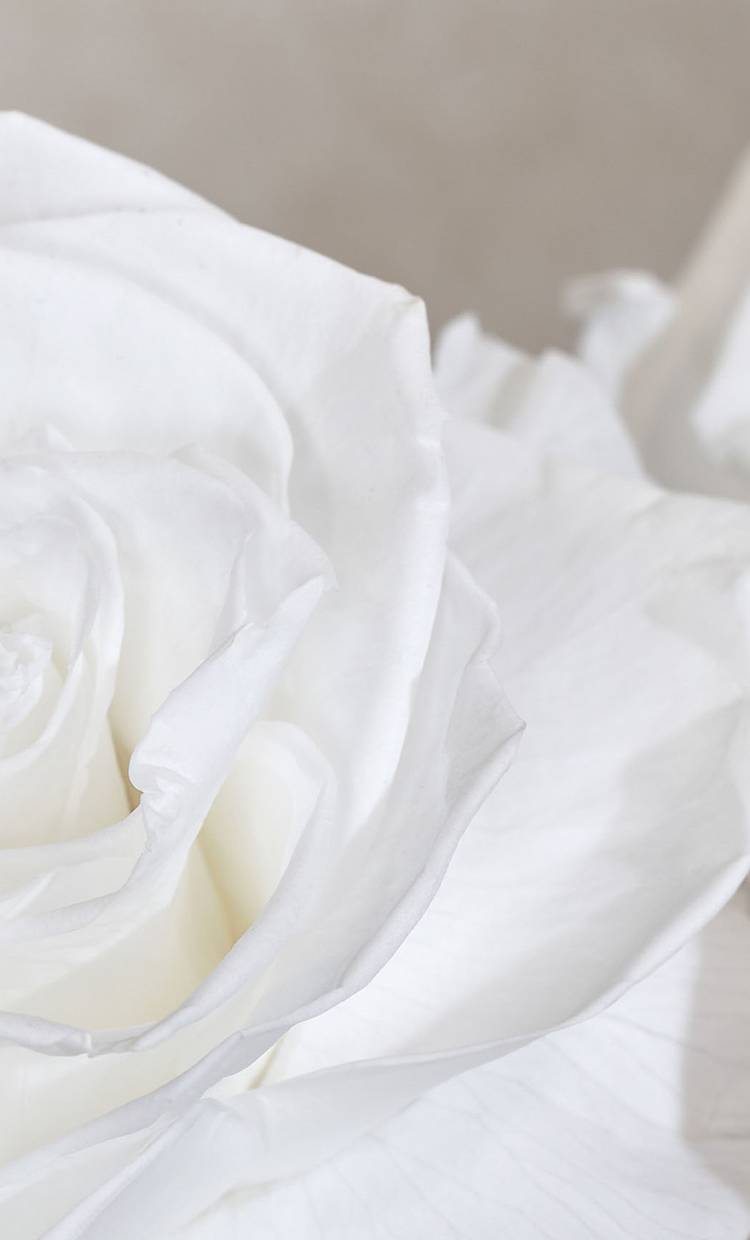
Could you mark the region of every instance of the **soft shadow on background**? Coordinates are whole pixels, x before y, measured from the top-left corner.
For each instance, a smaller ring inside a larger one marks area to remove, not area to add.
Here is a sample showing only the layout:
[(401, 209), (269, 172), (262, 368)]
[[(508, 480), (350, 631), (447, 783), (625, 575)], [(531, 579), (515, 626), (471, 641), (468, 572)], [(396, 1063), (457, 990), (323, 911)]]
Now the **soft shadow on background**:
[(613, 265), (645, 265), (668, 277), (677, 267), (750, 134), (750, 4), (745, 0), (396, 0), (26, 0), (5, 0), (0, 15), (0, 105), (25, 110), (155, 165), (250, 222), (307, 244), (359, 268), (402, 283), (426, 298), (434, 326), (461, 309), (477, 308), (488, 326), (530, 348), (567, 338), (557, 310), (559, 285), (572, 274)]

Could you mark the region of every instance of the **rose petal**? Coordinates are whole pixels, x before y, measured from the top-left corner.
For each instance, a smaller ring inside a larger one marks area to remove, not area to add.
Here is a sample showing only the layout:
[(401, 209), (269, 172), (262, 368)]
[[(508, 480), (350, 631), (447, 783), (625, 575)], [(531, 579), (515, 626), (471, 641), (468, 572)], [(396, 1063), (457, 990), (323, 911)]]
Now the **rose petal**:
[[(169, 1225), (184, 1216), (177, 1200), (161, 1214), (163, 1234), (184, 1240), (212, 1240), (277, 1231), (297, 1237), (379, 1237), (385, 1233), (420, 1238), (467, 1236), (479, 1240), (507, 1233), (520, 1240), (576, 1240), (583, 1235), (615, 1240), (626, 1235), (658, 1240), (678, 1234), (686, 1240), (740, 1240), (750, 1229), (750, 1128), (747, 1105), (750, 1094), (750, 996), (746, 963), (750, 939), (747, 893), (742, 892), (696, 940), (602, 1015), (443, 1085), (331, 1161), (302, 1177), (231, 1195), (183, 1227)], [(129, 1214), (125, 1194), (110, 1212), (113, 1238)], [(226, 1127), (226, 1140), (235, 1158), (241, 1136)], [(250, 1159), (243, 1182), (258, 1183)], [(143, 1200), (158, 1201), (142, 1182)]]
[[(446, 567), (448, 500), (423, 309), (411, 297), (209, 212), (90, 212), (49, 219), (26, 204), (33, 222), (8, 225), (2, 236), (10, 331), (16, 333), (11, 406), (24, 409), (24, 424), (55, 422), (72, 448), (174, 450), (190, 436), (237, 463), (314, 536), (333, 564), (339, 588), (328, 596), (263, 706), (274, 721), (291, 723), (329, 770), (337, 799), (329, 869), (302, 868), (309, 821), (273, 896), (221, 964), (163, 1021), (105, 1031), (23, 1017), (6, 1019), (5, 1032), (51, 1056), (95, 1049), (112, 1055), (104, 1095), (84, 1101), (94, 1115), (107, 1107), (114, 1075), (133, 1106), (102, 1121), (109, 1137), (152, 1123), (165, 1107), (175, 1111), (227, 1072), (245, 1069), (288, 1025), (363, 985), (396, 947), (430, 900), (461, 832), (508, 760), (517, 726), (486, 663), (495, 625), (485, 599), (457, 564)], [(175, 893), (185, 851), (205, 815), (209, 853), (223, 866), (222, 825), (245, 808), (243, 780), (207, 814), (220, 778), (230, 773), (231, 744), (221, 760), (202, 765), (198, 734), (168, 702), (140, 750), (142, 758), (154, 736), (168, 757), (140, 763), (146, 795), (130, 821), (159, 820), (130, 882), (85, 903), (66, 903), (69, 886), (33, 873), (22, 899), (42, 902), (36, 920), (27, 903), (13, 923), (14, 941), (68, 960), (75, 944), (80, 968), (105, 960), (108, 930), (131, 931)], [(127, 1046), (156, 1058), (165, 1083), (186, 1061), (208, 1057), (157, 1095), (139, 1099), (120, 1057)], [(245, 666), (228, 665), (217, 679), (205, 663), (176, 692), (191, 711), (214, 711), (214, 693), (230, 694)], [(149, 579), (146, 593), (158, 601), (148, 626), (173, 669), (172, 642), (164, 639), (160, 584)], [(118, 489), (105, 483), (97, 497), (128, 553), (127, 521), (118, 521)], [(114, 856), (126, 857), (136, 831), (126, 825), (101, 837)], [(280, 675), (294, 628), (279, 614), (271, 617), (285, 651), (272, 670)], [(146, 518), (133, 561), (149, 563)], [(111, 883), (103, 858), (75, 852)], [(313, 911), (301, 899), (300, 874), (308, 876)], [(72, 1145), (98, 1140), (99, 1127), (72, 1137)], [(126, 695), (117, 693), (118, 726), (124, 731)], [(201, 775), (186, 791), (182, 777), (188, 767)], [(144, 487), (133, 505), (136, 521), (148, 496)], [(78, 363), (72, 374), (68, 358), (75, 343)], [(168, 1039), (172, 1060), (158, 1053)], [(49, 148), (31, 146), (44, 162)], [(162, 546), (153, 559), (169, 564)], [(76, 145), (71, 170), (83, 155)]]
[(47, 651), (35, 674), (39, 684), (28, 683), (25, 704), (16, 722), (7, 715), (0, 759), (0, 832), (4, 846), (27, 845), (87, 832), (94, 824), (115, 821), (127, 806), (107, 719), (121, 644), (123, 611), (116, 550), (109, 530), (92, 508), (80, 497), (39, 470), (16, 460), (3, 466), (0, 508), (0, 621), (7, 636), (0, 635), (0, 643), (5, 649), (5, 684), (0, 693), (11, 709), (18, 698), (13, 679), (32, 675), (28, 665), (25, 671), (7, 642), (31, 642)]
[(560, 352), (550, 351), (535, 359), (482, 332), (477, 320), (466, 314), (449, 323), (440, 334), (435, 350), (435, 373), (437, 386), (444, 403), (454, 416), (481, 422), (524, 439), (537, 450), (629, 476), (642, 473), (631, 441), (598, 382), (580, 365)]
[[(409, 295), (208, 210), (86, 213), (48, 220), (26, 200), (29, 223), (8, 224), (1, 236), (12, 370), (8, 377), (8, 407), (23, 409), (24, 432), (35, 423), (55, 423), (74, 447), (171, 451), (192, 440), (242, 466), (316, 538), (334, 566), (340, 589), (318, 622), (318, 642), (294, 688), (299, 723), (324, 746), (350, 799), (353, 820), (362, 821), (387, 789), (399, 759), (409, 715), (409, 701), (429, 643), (444, 566), (448, 505), (423, 308)], [(54, 142), (46, 128), (38, 144), (14, 120), (5, 133), (10, 158), (18, 164), (26, 151), (43, 187), (70, 154), (72, 176), (85, 156), (87, 185), (95, 178), (96, 150), (57, 134)], [(141, 192), (142, 170), (125, 161), (114, 177), (109, 154), (101, 162), (101, 178), (118, 193), (125, 178), (129, 199)]]
[(134, 211), (175, 209), (216, 210), (195, 195), (156, 172), (72, 135), (65, 134), (41, 121), (20, 113), (4, 112), (0, 114), (0, 162), (3, 168), (3, 186), (0, 201), (0, 225), (112, 211)]
[(494, 593), (504, 619), (505, 639), (496, 663), (529, 725), (518, 758), (472, 824), (430, 909), (402, 947), (364, 992), (297, 1031), (272, 1066), (281, 1075), (384, 1054), (447, 1053), (497, 1040), (498, 1049), (577, 1017), (653, 968), (718, 910), (747, 871), (749, 778), (743, 756), (747, 733), (747, 565), (750, 552), (750, 515), (741, 507), (658, 494), (650, 486), (573, 469), (561, 462), (535, 460), (523, 446), (481, 426), (452, 425), (449, 440), (457, 498), (455, 539), (480, 581)]
[[(171, 1033), (171, 1054), (183, 1055), (178, 1029), (194, 1049), (197, 1035), (215, 1049), (181, 1077), (150, 1096), (141, 1098), (4, 1171), (3, 1181), (8, 1191), (31, 1176), (53, 1174), (58, 1160), (134, 1132), (134, 1141), (148, 1145), (161, 1116), (178, 1113), (224, 1076), (238, 1072), (260, 1055), (290, 1024), (345, 997), (354, 988), (365, 984), (413, 925), (433, 895), (460, 836), (483, 794), (507, 763), (517, 721), (503, 701), (486, 661), (494, 637), (492, 613), (478, 605), (477, 589), (458, 567), (451, 571), (443, 599), (400, 776), (391, 800), (363, 834), (342, 851), (335, 867), (327, 860), (310, 911), (295, 924), (284, 920), (284, 902), (277, 909), (287, 940), (252, 1013), (257, 1023), (242, 1028), (243, 1006), (247, 1022), (247, 998), (238, 992), (238, 1003), (226, 1004), (238, 982), (247, 981), (249, 969), (240, 959), (264, 950), (263, 918), (244, 938), (189, 1005), (152, 1032), (141, 1031), (143, 1048), (157, 1047), (157, 1038)], [(225, 1005), (210, 1022), (193, 1023), (219, 1000)], [(453, 717), (434, 707), (435, 701), (454, 701)], [(448, 757), (447, 770), (433, 760), (444, 747)], [(416, 778), (421, 782), (418, 802), (411, 797)], [(134, 1156), (126, 1140), (124, 1156)], [(273, 916), (273, 901), (265, 915)]]

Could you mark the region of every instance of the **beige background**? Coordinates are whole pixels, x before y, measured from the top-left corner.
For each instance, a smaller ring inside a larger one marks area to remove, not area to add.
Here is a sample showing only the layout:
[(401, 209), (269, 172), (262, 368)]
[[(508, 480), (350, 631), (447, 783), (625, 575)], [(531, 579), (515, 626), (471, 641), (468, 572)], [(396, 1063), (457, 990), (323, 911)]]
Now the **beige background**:
[(750, 133), (750, 0), (209, 0), (0, 0), (0, 102), (46, 118), (157, 166), (253, 223), (288, 236), (376, 274), (398, 280), (426, 298), (434, 324), (462, 308), (478, 308), (487, 325), (531, 347), (565, 335), (557, 310), (558, 289), (568, 275), (615, 264), (646, 265), (668, 275), (675, 269)]

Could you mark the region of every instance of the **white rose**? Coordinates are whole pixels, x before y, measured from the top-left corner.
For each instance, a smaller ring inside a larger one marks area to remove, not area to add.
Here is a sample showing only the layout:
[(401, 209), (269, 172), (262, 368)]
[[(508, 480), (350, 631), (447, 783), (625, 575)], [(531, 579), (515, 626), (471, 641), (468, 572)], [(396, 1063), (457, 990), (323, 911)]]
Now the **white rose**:
[[(21, 117), (0, 124), (2, 336), (0, 658), (2, 872), (0, 1066), (4, 1111), (0, 1233), (12, 1240), (260, 1236), (489, 1236), (581, 1235), (581, 1216), (566, 1203), (557, 1168), (537, 1159), (540, 1116), (512, 1116), (514, 1070), (525, 1088), (574, 1090), (547, 1063), (583, 1030), (595, 1043), (604, 1018), (534, 1041), (605, 1007), (682, 945), (726, 903), (746, 872), (749, 787), (744, 596), (750, 520), (742, 506), (666, 494), (647, 481), (597, 385), (573, 362), (554, 355), (531, 363), (459, 320), (441, 341), (437, 401), (421, 304), (402, 292), (239, 224), (155, 174)], [(653, 1194), (663, 1215), (646, 1231), (633, 1166), (656, 1122), (648, 1117), (619, 1134), (620, 1162), (594, 1143), (589, 1233), (663, 1236), (679, 1217), (657, 1169)], [(400, 1111), (430, 1088), (488, 1060), (486, 1067)], [(673, 1115), (660, 1128), (680, 1173)], [(637, 1013), (649, 992), (640, 986), (619, 1002)]]

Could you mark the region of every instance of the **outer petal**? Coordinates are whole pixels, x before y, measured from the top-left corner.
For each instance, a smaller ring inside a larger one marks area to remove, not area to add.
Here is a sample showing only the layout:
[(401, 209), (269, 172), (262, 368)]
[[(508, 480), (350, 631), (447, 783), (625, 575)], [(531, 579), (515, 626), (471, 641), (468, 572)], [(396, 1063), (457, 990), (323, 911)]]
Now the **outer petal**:
[(553, 350), (534, 359), (482, 332), (478, 321), (468, 314), (451, 321), (440, 334), (435, 351), (436, 382), (445, 405), (456, 416), (484, 423), (522, 438), (544, 455), (557, 455), (627, 476), (642, 472), (627, 433), (600, 384), (587, 370), (573, 359)]
[(19, 113), (5, 112), (0, 115), (0, 160), (3, 170), (2, 194), (0, 198), (0, 225), (87, 215), (102, 212), (137, 212), (179, 209), (214, 211), (206, 202), (154, 171), (113, 153), (95, 147), (83, 140), (61, 133), (52, 127)]
[(651, 977), (601, 1015), (445, 1084), (317, 1170), (249, 1193), (237, 1193), (173, 1232), (175, 1240), (223, 1240), (239, 1235), (293, 1235), (301, 1240), (323, 1234), (333, 1240), (378, 1240), (390, 1235), (412, 1240), (498, 1240), (578, 1240), (582, 1236), (611, 1240), (634, 1236), (649, 1240), (744, 1240), (750, 1227), (750, 989), (746, 964), (750, 941), (748, 894), (743, 891), (705, 931)]
[(291, 1072), (385, 1054), (446, 1052), (496, 1041), (498, 1049), (574, 1018), (655, 966), (719, 909), (743, 877), (748, 865), (747, 676), (747, 616), (750, 515), (743, 507), (663, 495), (648, 486), (536, 459), (522, 446), (482, 426), (452, 424), (448, 440), (456, 490), (455, 543), (497, 601), (506, 632), (497, 666), (528, 724), (518, 758), (473, 823), (430, 910), (401, 949), (364, 993), (300, 1030), (280, 1055), (272, 1071)]

